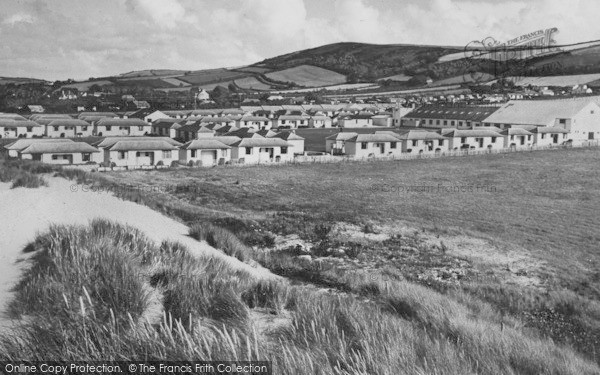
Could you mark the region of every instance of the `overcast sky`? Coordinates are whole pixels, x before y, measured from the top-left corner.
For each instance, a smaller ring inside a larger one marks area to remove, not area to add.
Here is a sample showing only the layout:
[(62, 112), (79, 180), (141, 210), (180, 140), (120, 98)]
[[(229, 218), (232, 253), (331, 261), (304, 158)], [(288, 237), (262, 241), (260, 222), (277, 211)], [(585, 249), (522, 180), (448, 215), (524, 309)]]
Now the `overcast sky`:
[(189, 70), (239, 66), (297, 50), (342, 41), (377, 43), (437, 44), (463, 46), (474, 40), (480, 40), (489, 36), (502, 41), (542, 28), (558, 27), (561, 32), (554, 37), (559, 44), (600, 39), (600, 0), (517, 0), (511, 1), (469, 0), (0, 0), (0, 76), (15, 76), (44, 78), (50, 80), (73, 78), (84, 79), (152, 68), (164, 68)]

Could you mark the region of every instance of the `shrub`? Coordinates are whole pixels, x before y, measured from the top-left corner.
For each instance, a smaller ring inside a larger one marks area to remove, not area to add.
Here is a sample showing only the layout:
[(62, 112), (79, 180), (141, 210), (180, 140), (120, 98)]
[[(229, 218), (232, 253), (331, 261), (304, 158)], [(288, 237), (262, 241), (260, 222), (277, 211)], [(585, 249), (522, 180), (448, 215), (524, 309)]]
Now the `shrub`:
[(43, 186), (48, 186), (47, 182), (41, 177), (27, 172), (20, 172), (17, 176), (13, 181), (11, 188), (13, 189), (18, 187), (33, 188), (37, 188)]
[(196, 240), (205, 241), (210, 245), (222, 251), (227, 255), (235, 257), (241, 261), (245, 261), (250, 259), (251, 250), (234, 235), (234, 234), (227, 230), (207, 223), (198, 223), (189, 228), (189, 235)]

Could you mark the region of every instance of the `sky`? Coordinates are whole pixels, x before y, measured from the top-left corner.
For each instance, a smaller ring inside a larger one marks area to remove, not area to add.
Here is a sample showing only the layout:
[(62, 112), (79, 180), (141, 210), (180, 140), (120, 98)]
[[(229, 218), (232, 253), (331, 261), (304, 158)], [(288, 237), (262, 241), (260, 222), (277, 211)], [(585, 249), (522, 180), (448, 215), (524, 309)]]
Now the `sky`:
[(385, 44), (418, 44), (464, 46), (473, 41), (491, 37), (502, 42), (536, 30), (557, 27), (559, 32), (554, 39), (560, 44), (600, 39), (600, 23), (596, 20), (600, 11), (600, 1), (593, 0), (358, 0), (0, 0), (0, 76), (41, 78), (49, 80), (81, 79), (113, 75), (141, 69), (174, 69), (191, 70), (248, 65), (270, 57), (327, 44), (346, 41)]

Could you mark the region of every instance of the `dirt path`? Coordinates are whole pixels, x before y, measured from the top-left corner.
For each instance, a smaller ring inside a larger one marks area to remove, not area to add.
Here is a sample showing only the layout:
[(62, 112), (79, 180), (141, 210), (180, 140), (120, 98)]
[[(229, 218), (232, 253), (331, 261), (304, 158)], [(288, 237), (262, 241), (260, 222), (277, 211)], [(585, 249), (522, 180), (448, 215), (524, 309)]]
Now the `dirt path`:
[(73, 182), (60, 178), (48, 177), (49, 187), (31, 189), (19, 188), (10, 190), (10, 184), (0, 183), (0, 313), (0, 327), (9, 323), (3, 315), (7, 304), (12, 296), (11, 289), (18, 280), (22, 270), (22, 265), (15, 262), (25, 256), (20, 252), (35, 237), (36, 233), (46, 230), (50, 224), (86, 224), (93, 218), (107, 218), (139, 229), (154, 241), (172, 240), (184, 244), (195, 254), (209, 254), (224, 259), (233, 267), (245, 269), (259, 278), (277, 277), (264, 268), (255, 268), (226, 255), (203, 242), (199, 242), (187, 236), (188, 227), (149, 208), (132, 202), (120, 200), (111, 194), (76, 191), (72, 191)]

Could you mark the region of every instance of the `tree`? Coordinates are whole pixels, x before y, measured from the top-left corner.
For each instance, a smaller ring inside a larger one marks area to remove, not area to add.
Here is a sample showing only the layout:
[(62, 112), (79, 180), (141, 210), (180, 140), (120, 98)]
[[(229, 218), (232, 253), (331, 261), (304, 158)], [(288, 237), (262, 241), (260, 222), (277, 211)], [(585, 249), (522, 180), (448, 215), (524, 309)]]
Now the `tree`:
[(231, 94), (229, 90), (226, 88), (222, 86), (217, 86), (209, 93), (211, 100), (220, 105), (224, 105), (229, 104), (229, 98)]

